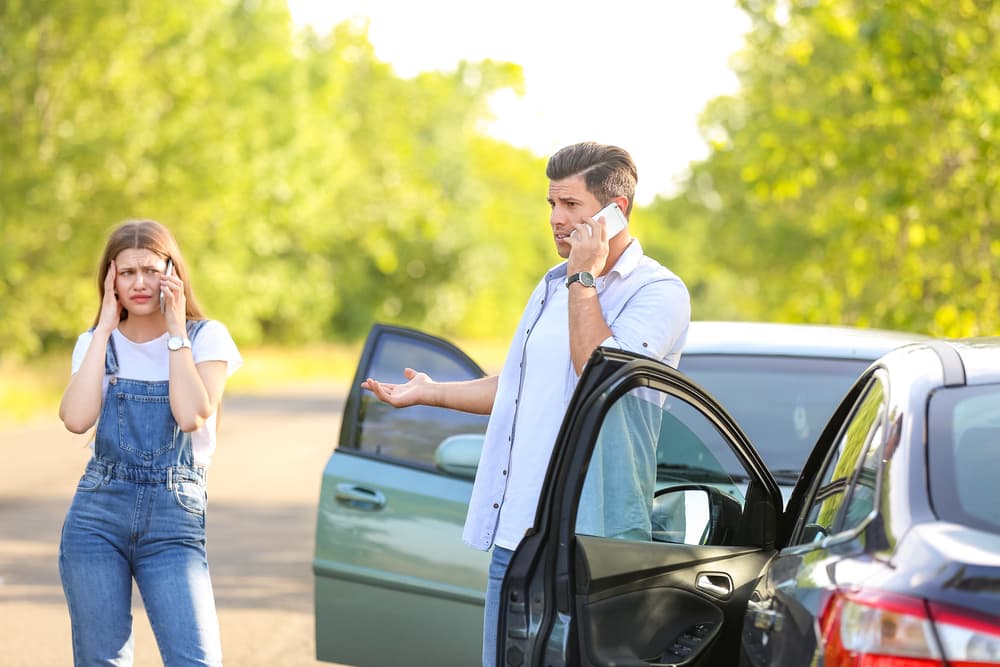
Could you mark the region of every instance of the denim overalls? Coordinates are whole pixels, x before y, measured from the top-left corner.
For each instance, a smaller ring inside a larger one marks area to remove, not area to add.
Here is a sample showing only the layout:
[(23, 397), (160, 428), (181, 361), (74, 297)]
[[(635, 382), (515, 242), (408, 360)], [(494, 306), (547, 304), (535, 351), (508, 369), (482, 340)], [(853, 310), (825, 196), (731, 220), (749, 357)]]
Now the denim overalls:
[[(169, 406), (168, 382), (119, 378), (114, 339), (109, 339), (106, 355), (106, 370), (109, 380), (96, 433), (94, 455), (81, 478), (63, 527), (59, 553), (59, 568), (71, 618), (74, 661), (76, 665), (132, 665), (133, 657), (131, 598), (133, 576), (138, 586), (164, 665), (222, 665), (219, 630), (205, 547), (206, 469), (194, 466), (191, 434), (180, 431)], [(205, 321), (190, 321), (186, 327), (192, 340)]]

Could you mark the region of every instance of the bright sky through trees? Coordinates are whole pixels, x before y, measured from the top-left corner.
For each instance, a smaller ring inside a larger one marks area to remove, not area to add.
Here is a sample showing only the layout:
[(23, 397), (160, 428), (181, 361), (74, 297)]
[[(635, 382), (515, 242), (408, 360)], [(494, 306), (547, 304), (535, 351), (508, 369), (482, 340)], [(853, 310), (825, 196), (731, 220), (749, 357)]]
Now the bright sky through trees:
[(750, 20), (729, 0), (617, 0), (613, 2), (512, 0), (500, 4), (458, 0), (288, 0), (294, 21), (312, 25), (321, 33), (340, 21), (354, 18), (369, 19), (369, 37), (379, 58), (391, 64), (399, 76), (410, 76), (425, 70), (452, 69), (461, 60), (506, 60), (523, 66), (526, 84), (524, 97), (500, 92), (492, 102), (498, 120), (489, 128), (492, 135), (545, 156), (568, 143), (589, 139), (621, 145), (634, 154), (640, 173), (638, 200), (646, 204), (658, 193), (672, 193), (674, 178), (684, 173), (689, 162), (706, 156), (707, 150), (697, 131), (697, 116), (710, 98), (736, 90), (736, 80), (728, 65), (729, 56), (740, 48)]

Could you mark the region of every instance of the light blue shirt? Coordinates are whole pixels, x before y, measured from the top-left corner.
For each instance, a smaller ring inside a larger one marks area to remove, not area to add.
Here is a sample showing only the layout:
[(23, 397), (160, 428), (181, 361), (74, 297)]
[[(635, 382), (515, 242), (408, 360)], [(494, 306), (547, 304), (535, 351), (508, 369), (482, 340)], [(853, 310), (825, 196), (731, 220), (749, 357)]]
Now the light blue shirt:
[[(501, 373), (469, 507), (463, 538), (468, 545), (487, 551), (495, 543), (513, 550), (534, 522), (540, 491), (558, 431), (578, 379), (570, 356), (568, 342), (568, 299), (565, 286), (566, 262), (548, 271), (533, 291), (514, 336)], [(596, 280), (598, 295), (604, 319), (613, 333), (602, 345), (646, 355), (676, 368), (685, 343), (690, 319), (690, 298), (681, 279), (654, 260), (644, 255), (639, 240), (633, 240), (610, 272)]]

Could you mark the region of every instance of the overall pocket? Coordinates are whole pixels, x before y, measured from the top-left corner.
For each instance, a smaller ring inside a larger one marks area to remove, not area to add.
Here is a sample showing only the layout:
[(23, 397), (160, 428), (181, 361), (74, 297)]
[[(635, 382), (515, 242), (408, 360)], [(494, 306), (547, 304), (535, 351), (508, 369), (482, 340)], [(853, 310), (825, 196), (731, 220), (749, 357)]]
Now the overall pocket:
[(87, 469), (78, 481), (77, 490), (79, 492), (89, 492), (97, 489), (103, 484), (103, 474), (96, 470)]
[(155, 396), (123, 393), (117, 393), (118, 439), (119, 449), (129, 454), (145, 464), (153, 463), (160, 456), (171, 451), (177, 446), (179, 430), (173, 417), (167, 395)]
[(191, 481), (182, 481), (180, 482), (174, 482), (173, 487), (174, 498), (179, 506), (187, 512), (200, 516), (204, 516), (207, 504), (207, 495), (205, 486), (199, 482)]

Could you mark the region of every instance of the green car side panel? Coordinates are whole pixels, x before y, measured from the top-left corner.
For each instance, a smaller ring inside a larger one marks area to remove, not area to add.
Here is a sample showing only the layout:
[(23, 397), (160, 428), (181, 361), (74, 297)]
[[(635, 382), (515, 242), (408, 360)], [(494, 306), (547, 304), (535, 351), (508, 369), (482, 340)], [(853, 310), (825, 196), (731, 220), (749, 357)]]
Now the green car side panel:
[[(464, 545), (461, 536), (472, 485), (469, 481), (346, 451), (334, 451), (324, 471), (318, 514), (314, 564), (316, 624), (316, 651), (318, 659), (362, 666), (422, 664), (422, 658), (432, 656), (435, 665), (472, 665), (480, 662), (483, 610), (489, 554)], [(343, 490), (361, 491), (379, 499), (378, 503), (353, 502), (344, 496)]]

